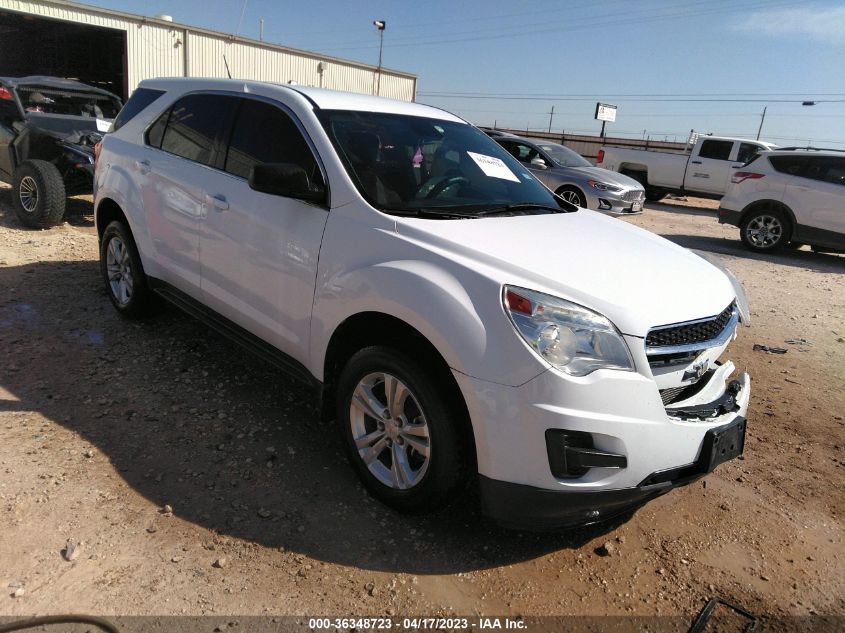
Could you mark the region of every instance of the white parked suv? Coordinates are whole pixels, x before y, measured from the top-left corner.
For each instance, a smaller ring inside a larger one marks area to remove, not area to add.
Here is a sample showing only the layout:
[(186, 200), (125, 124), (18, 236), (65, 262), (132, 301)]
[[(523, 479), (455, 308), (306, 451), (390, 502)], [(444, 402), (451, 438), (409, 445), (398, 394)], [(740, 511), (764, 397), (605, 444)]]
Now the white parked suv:
[(806, 244), (813, 246), (814, 250), (837, 252), (845, 251), (845, 152), (838, 150), (820, 150), (808, 148), (784, 148), (779, 150), (763, 151), (733, 174), (728, 191), (720, 202), (719, 221), (740, 227), (740, 235), (743, 242), (749, 249), (760, 252), (772, 252), (789, 245), (796, 247)]
[(161, 296), (275, 363), (315, 389), (326, 420), (336, 420), (355, 470), (373, 495), (398, 510), (425, 513), (455, 498), (468, 485), (479, 485), (483, 511), (505, 525), (547, 528), (596, 522), (630, 510), (742, 453), (751, 380), (721, 356), (748, 312), (742, 289), (732, 276), (697, 255), (641, 229), (568, 204), (539, 183), (526, 168), (482, 132), (446, 111), (411, 103), (311, 88), (234, 80), (160, 79), (144, 81), (127, 104), (121, 127), (104, 138), (96, 171), (95, 211), (104, 281), (116, 310), (129, 318), (150, 314)]

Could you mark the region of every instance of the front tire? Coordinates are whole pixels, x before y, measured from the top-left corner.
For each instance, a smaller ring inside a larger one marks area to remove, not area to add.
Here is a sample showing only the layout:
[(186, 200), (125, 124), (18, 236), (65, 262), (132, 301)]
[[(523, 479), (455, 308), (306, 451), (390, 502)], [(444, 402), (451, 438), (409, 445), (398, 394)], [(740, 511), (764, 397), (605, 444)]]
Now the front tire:
[(583, 208), (587, 208), (587, 204), (585, 196), (578, 188), (571, 186), (565, 186), (557, 189), (557, 194), (566, 201), (579, 207)]
[(100, 246), (100, 266), (107, 293), (116, 310), (125, 317), (134, 319), (146, 317), (156, 312), (160, 305), (158, 298), (149, 287), (133, 237), (128, 227), (122, 222), (114, 220), (105, 228)]
[(58, 169), (51, 163), (41, 160), (29, 160), (24, 162), (15, 170), (13, 186), (13, 200), (16, 213), (20, 221), (25, 225), (32, 228), (49, 228), (60, 223), (65, 213), (66, 193), (64, 182)]
[(370, 493), (388, 506), (405, 513), (420, 514), (433, 511), (450, 502), (466, 480), (466, 454), (459, 430), (460, 414), (445, 395), (448, 391), (429, 369), (399, 351), (386, 347), (366, 347), (353, 355), (340, 374), (337, 392), (337, 418), (346, 441), (347, 455), (363, 483)]
[(645, 196), (647, 201), (656, 202), (662, 200), (667, 194), (667, 192), (663, 190), (652, 187), (646, 186), (645, 189)]
[(782, 249), (787, 246), (790, 240), (792, 231), (791, 223), (784, 212), (777, 208), (770, 206), (764, 206), (755, 209), (747, 213), (740, 226), (740, 234), (743, 244), (749, 249), (756, 252), (774, 252)]

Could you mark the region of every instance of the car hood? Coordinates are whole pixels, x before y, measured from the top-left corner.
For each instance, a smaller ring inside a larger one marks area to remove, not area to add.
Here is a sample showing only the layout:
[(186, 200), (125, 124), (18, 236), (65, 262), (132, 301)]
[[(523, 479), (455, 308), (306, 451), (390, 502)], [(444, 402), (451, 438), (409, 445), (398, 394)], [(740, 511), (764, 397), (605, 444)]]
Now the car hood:
[(569, 300), (604, 314), (625, 334), (642, 337), (654, 326), (676, 323), (717, 315), (736, 298), (732, 284), (724, 273), (692, 252), (654, 234), (617, 219), (609, 218), (593, 211), (580, 210), (569, 213), (456, 220), (431, 220), (415, 218), (396, 218), (397, 229), (400, 234), (456, 260), (473, 262), (472, 268), (502, 284), (522, 286)]
[(564, 173), (571, 176), (580, 177), (583, 181), (594, 180), (626, 188), (642, 188), (642, 184), (630, 177), (604, 168), (591, 166), (579, 167), (554, 168), (553, 171)]

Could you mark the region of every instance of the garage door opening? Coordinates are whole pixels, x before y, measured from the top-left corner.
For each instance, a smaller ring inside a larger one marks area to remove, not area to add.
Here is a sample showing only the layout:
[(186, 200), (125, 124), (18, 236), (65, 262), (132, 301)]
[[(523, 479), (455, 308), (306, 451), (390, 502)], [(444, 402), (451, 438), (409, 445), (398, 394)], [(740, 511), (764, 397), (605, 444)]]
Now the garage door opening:
[(8, 11), (0, 11), (0, 76), (16, 77), (34, 75), (46, 75), (73, 79), (111, 91), (126, 100), (128, 91), (126, 67), (126, 35), (124, 31), (50, 19)]

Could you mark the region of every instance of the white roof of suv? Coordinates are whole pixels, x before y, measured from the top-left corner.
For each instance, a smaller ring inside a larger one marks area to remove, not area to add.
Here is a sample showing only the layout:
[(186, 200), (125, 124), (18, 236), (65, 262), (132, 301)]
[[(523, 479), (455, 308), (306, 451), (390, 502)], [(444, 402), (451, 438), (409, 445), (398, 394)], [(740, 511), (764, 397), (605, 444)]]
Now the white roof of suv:
[(258, 87), (288, 92), (295, 92), (303, 96), (321, 109), (334, 110), (347, 110), (391, 113), (465, 123), (466, 121), (442, 109), (416, 103), (356, 93), (304, 86), (251, 80), (204, 78), (176, 78), (147, 79), (141, 82), (140, 87), (168, 90), (178, 89), (183, 92), (199, 90), (227, 90), (246, 93)]

